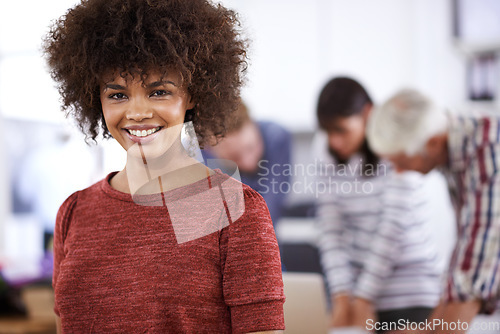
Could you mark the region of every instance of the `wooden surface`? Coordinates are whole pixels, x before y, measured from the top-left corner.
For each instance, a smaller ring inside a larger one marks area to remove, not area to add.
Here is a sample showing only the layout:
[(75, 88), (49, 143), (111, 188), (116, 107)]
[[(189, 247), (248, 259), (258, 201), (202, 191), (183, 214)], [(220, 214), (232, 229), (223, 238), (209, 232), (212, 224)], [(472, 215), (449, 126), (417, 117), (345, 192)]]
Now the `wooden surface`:
[(11, 318), (0, 317), (0, 334), (55, 334), (56, 332), (55, 316), (53, 310), (54, 302), (52, 289), (45, 287), (29, 287), (22, 290), (23, 301), (24, 299), (28, 312), (28, 318), (10, 317)]

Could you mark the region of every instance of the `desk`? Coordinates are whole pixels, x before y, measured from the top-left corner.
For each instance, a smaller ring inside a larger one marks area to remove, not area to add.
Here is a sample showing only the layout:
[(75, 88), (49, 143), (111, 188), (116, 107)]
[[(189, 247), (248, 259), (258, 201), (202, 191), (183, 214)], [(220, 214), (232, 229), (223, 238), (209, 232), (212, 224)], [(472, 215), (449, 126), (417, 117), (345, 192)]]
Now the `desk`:
[(0, 317), (0, 334), (55, 334), (56, 332), (55, 316), (53, 310), (54, 302), (52, 289), (48, 287), (27, 287), (22, 292), (22, 297), (26, 305), (28, 312), (28, 317), (24, 318), (14, 317)]

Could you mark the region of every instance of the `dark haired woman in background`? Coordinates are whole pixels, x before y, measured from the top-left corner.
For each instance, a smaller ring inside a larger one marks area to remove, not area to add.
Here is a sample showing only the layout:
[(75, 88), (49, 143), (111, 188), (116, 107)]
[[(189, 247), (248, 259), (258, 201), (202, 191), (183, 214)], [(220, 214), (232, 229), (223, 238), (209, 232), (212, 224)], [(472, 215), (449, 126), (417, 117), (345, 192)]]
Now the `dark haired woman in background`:
[(415, 173), (398, 174), (384, 161), (379, 160), (368, 147), (365, 135), (365, 125), (374, 103), (364, 88), (355, 80), (345, 77), (337, 77), (328, 82), (321, 92), (317, 107), (317, 117), (320, 128), (327, 133), (316, 137), (315, 144), (315, 157), (321, 156), (318, 181), (326, 188), (317, 201), (317, 220), (320, 231), (319, 245), (322, 265), (327, 278), (332, 304), (331, 324), (333, 328), (355, 326), (381, 332), (398, 323), (401, 319), (416, 322), (424, 321), (438, 301), (440, 293), (440, 273), (435, 246), (430, 239), (428, 202), (424, 193), (422, 176)]

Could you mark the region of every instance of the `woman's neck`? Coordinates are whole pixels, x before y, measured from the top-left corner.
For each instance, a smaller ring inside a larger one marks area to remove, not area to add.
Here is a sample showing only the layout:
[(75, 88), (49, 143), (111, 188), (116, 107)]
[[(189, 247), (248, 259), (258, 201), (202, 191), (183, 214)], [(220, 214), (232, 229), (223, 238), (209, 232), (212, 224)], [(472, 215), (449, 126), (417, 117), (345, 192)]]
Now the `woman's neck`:
[(113, 188), (122, 192), (135, 194), (139, 192), (142, 194), (147, 194), (156, 193), (173, 189), (195, 182), (207, 176), (207, 167), (189, 155), (182, 145), (180, 139), (175, 141), (169, 149), (162, 155), (154, 159), (146, 159), (140, 146), (142, 157), (138, 157), (128, 154), (125, 168), (112, 178), (110, 183)]

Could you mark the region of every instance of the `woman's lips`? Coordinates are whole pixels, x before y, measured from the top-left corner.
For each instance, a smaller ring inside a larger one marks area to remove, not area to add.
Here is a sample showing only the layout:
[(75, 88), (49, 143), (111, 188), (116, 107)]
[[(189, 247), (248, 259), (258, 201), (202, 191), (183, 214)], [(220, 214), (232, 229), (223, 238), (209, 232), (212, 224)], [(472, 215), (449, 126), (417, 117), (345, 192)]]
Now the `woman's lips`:
[[(123, 129), (123, 130), (128, 138), (135, 143), (146, 144), (154, 140), (159, 134), (163, 129), (163, 127), (160, 127), (157, 131), (148, 135), (144, 136), (138, 136), (134, 135), (127, 130), (128, 129)], [(133, 130), (136, 131), (148, 131), (146, 130)], [(154, 128), (149, 128), (152, 129)]]

